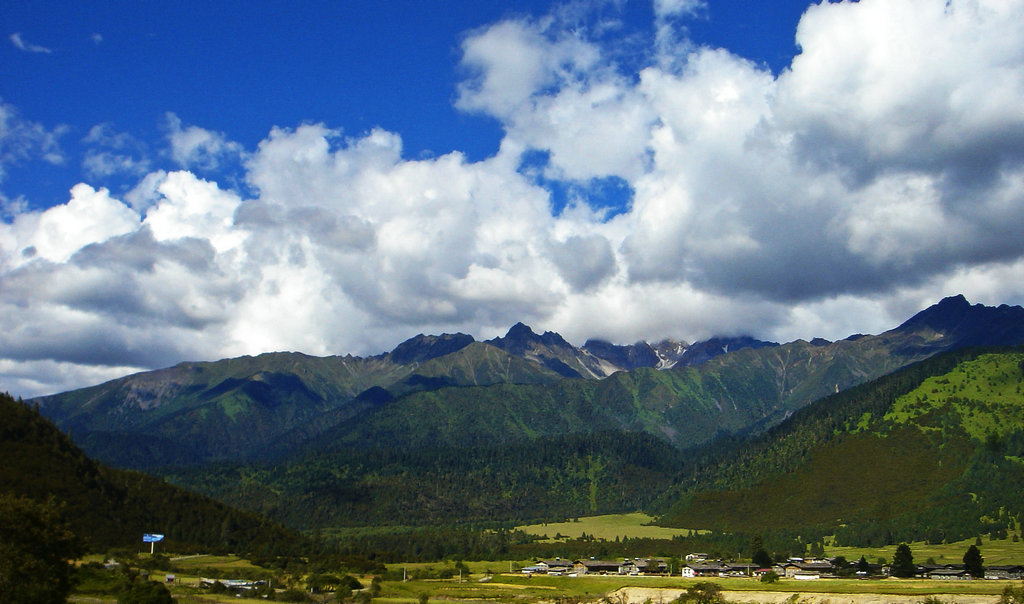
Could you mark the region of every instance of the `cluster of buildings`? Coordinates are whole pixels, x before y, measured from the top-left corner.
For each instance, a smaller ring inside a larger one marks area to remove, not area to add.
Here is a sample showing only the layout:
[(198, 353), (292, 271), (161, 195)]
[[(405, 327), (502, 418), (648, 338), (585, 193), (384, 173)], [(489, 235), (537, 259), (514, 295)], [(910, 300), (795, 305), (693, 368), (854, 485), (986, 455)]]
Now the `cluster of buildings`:
[(220, 583), (230, 591), (241, 592), (254, 591), (266, 585), (267, 581), (259, 580), (233, 579), (221, 579), (199, 578), (199, 586), (203, 588), (212, 588), (215, 584)]
[(590, 559), (584, 560), (564, 560), (560, 558), (552, 560), (541, 560), (532, 565), (521, 569), (522, 574), (539, 574), (572, 576), (593, 575), (667, 575), (671, 572), (665, 559), (648, 558), (644, 559), (636, 558), (614, 561)]
[[(823, 558), (807, 559), (793, 558), (766, 568), (746, 562), (726, 562), (719, 560), (709, 560), (705, 554), (696, 553), (688, 555), (681, 569), (669, 568), (667, 560), (659, 558), (630, 558), (612, 561), (591, 559), (581, 560), (541, 560), (532, 565), (522, 568), (522, 573), (572, 576), (597, 575), (667, 576), (672, 575), (688, 578), (707, 577), (759, 577), (770, 571), (775, 572), (779, 577), (797, 580), (813, 580), (848, 576), (888, 576), (889, 566), (869, 563), (866, 568), (859, 568), (850, 572), (850, 566), (840, 567), (835, 558)], [(920, 578), (957, 580), (972, 578), (962, 563), (941, 565), (918, 565), (915, 576)], [(985, 579), (1024, 579), (1024, 565), (986, 566)]]
[[(929, 565), (916, 565), (915, 577), (922, 578), (952, 580), (964, 580), (973, 578), (963, 564)], [(1024, 565), (998, 565), (998, 566), (985, 566), (985, 579), (1019, 580), (1024, 578)]]

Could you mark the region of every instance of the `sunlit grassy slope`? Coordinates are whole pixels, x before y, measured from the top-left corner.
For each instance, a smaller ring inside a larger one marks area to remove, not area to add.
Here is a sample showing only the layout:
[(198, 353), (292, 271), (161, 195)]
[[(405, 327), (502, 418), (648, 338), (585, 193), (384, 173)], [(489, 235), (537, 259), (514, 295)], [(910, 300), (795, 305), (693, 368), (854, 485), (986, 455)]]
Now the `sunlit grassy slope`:
[(1024, 395), (1022, 391), (1022, 366), (1024, 354), (989, 354), (961, 364), (948, 373), (927, 379), (914, 391), (898, 398), (883, 420), (893, 424), (916, 424), (927, 430), (941, 428), (928, 420), (937, 413), (947, 410), (958, 416), (960, 425), (973, 439), (984, 440), (990, 435), (1003, 436), (1024, 426)]
[(998, 529), (992, 522), (1013, 529), (1013, 520), (1023, 507), (1017, 475), (1022, 475), (1024, 447), (1024, 355), (1017, 350), (989, 354), (959, 353), (930, 360), (872, 383), (815, 403), (757, 442), (742, 444), (748, 450), (722, 455), (718, 465), (679, 496), (670, 517), (673, 524), (731, 530), (836, 526), (871, 522), (894, 534), (915, 534), (939, 542)]
[(530, 534), (539, 535), (547, 535), (550, 540), (559, 534), (572, 538), (579, 538), (583, 533), (598, 539), (613, 540), (624, 537), (635, 538), (668, 539), (690, 533), (688, 529), (671, 528), (652, 525), (653, 517), (641, 512), (617, 514), (583, 517), (567, 522), (537, 524), (518, 527), (518, 529)]

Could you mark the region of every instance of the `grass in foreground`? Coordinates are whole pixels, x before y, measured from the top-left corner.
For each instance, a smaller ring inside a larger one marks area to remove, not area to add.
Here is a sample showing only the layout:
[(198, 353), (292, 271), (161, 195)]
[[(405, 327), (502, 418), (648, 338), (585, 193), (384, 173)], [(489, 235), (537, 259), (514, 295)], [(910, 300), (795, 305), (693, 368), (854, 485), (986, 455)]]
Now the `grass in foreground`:
[(425, 593), (431, 600), (462, 601), (521, 601), (540, 600), (549, 601), (565, 598), (597, 600), (620, 589), (630, 587), (681, 590), (700, 582), (709, 581), (719, 585), (724, 591), (812, 594), (849, 594), (918, 596), (923, 600), (929, 596), (977, 595), (998, 596), (1009, 583), (1005, 581), (943, 581), (890, 579), (878, 580), (829, 580), (809, 581), (783, 580), (775, 584), (765, 584), (755, 579), (736, 578), (725, 579), (713, 578), (691, 579), (656, 577), (626, 577), (612, 576), (572, 577), (522, 576), (505, 574), (493, 577), (490, 582), (482, 583), (473, 578), (461, 583), (450, 581), (418, 581), (386, 583), (382, 594), (384, 601), (407, 602)]

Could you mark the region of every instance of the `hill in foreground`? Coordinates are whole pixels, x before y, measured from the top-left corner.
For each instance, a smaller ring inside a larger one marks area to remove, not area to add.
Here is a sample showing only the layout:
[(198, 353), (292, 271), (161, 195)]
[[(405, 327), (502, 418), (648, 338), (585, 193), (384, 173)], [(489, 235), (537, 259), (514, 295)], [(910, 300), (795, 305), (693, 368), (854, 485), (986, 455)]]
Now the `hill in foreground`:
[(42, 501), (52, 498), (60, 505), (72, 531), (94, 552), (116, 547), (140, 547), (143, 533), (160, 533), (166, 536), (166, 546), (181, 551), (196, 549), (212, 551), (289, 552), (296, 550), (301, 540), (296, 534), (251, 512), (241, 511), (138, 472), (111, 469), (90, 459), (48, 420), (40, 416), (36, 410), (4, 393), (0, 395), (0, 493)]
[(952, 541), (983, 534), (1004, 534), (1020, 523), (1024, 502), (1024, 393), (1024, 349), (1010, 350), (969, 349), (940, 355), (872, 382), (816, 402), (762, 436), (746, 442), (720, 443), (703, 451), (684, 482), (664, 494), (660, 503), (667, 511), (661, 522), (678, 526), (698, 526), (726, 531), (805, 530), (805, 534), (835, 535), (837, 544), (877, 545), (911, 540)]

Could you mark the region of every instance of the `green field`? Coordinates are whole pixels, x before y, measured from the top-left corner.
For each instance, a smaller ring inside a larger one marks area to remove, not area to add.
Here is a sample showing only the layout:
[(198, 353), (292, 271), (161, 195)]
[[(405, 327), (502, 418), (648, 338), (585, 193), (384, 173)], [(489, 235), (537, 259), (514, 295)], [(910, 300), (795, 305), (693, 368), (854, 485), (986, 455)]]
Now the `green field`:
[(171, 560), (175, 567), (186, 571), (191, 569), (216, 568), (228, 572), (232, 570), (265, 570), (240, 557), (236, 556), (197, 555), (193, 556), (172, 557)]
[[(911, 596), (922, 601), (932, 595), (947, 603), (958, 602), (958, 596), (987, 596), (992, 602), (1009, 585), (1019, 586), (1020, 582), (992, 581), (935, 581), (910, 579), (858, 580), (853, 579), (808, 581), (782, 580), (775, 584), (765, 584), (755, 579), (743, 578), (684, 579), (680, 577), (589, 576), (577, 577), (536, 575), (528, 576), (508, 571), (529, 561), (468, 562), (469, 572), (460, 578), (423, 580), (386, 580), (381, 583), (381, 592), (370, 604), (415, 604), (423, 594), (432, 602), (479, 604), (524, 604), (570, 600), (580, 602), (625, 601), (617, 590), (628, 588), (667, 590), (663, 592), (641, 592), (655, 602), (661, 593), (667, 603), (682, 591), (698, 582), (711, 581), (730, 594), (729, 599), (736, 602), (756, 602), (767, 597), (763, 592), (775, 594), (796, 594), (824, 596), (853, 595), (881, 596), (870, 601), (885, 601), (885, 595)], [(195, 587), (196, 580), (187, 569), (217, 569), (231, 573), (258, 570), (246, 560), (232, 556), (193, 556), (178, 558), (171, 555), (179, 580), (170, 588), (178, 603), (185, 604), (220, 602), (259, 602), (263, 600), (211, 594)], [(957, 556), (970, 542), (929, 547), (915, 543), (915, 556)], [(829, 554), (892, 558), (892, 547), (869, 550), (834, 548)], [(454, 566), (451, 562), (388, 565), (392, 574), (405, 567), (411, 573), (417, 570), (440, 570)], [(985, 558), (988, 563), (996, 563), (1020, 550), (1019, 542), (1014, 548), (990, 547), (993, 559)], [(91, 602), (106, 601), (94, 594), (79, 594), (72, 602)], [(329, 600), (332, 595), (324, 592), (317, 601)], [(372, 577), (359, 577), (364, 585), (369, 585)], [(156, 572), (153, 578), (162, 582), (164, 573)], [(303, 578), (296, 576), (291, 580), (301, 586)], [(624, 519), (620, 517), (618, 526), (623, 526)]]
[[(584, 533), (610, 542), (624, 537), (637, 538), (670, 539), (680, 534), (686, 535), (690, 530), (655, 526), (650, 524), (655, 519), (645, 513), (633, 513), (583, 517), (573, 521), (520, 526), (516, 528), (532, 535), (546, 535), (548, 541), (557, 541), (556, 536), (561, 535), (566, 538), (578, 538)], [(960, 563), (967, 548), (975, 543), (974, 538), (962, 541), (944, 544), (910, 543), (915, 563), (925, 563), (929, 558), (939, 564)], [(1015, 563), (1024, 563), (1024, 538), (1014, 543), (1011, 532), (1009, 539), (993, 540), (984, 539), (980, 548), (986, 564), (995, 565)], [(843, 556), (850, 561), (856, 561), (863, 555), (870, 563), (882, 558), (891, 562), (896, 545), (874, 548), (826, 546), (827, 556)], [(700, 529), (693, 532), (705, 532)]]
[[(938, 564), (961, 563), (964, 554), (969, 547), (976, 543), (974, 538), (958, 542), (932, 545), (922, 542), (909, 543), (915, 563), (922, 564), (931, 558)], [(1010, 539), (991, 541), (985, 538), (979, 548), (987, 565), (1024, 564), (1024, 541), (1014, 542)], [(837, 547), (825, 547), (828, 556), (843, 556), (850, 561), (857, 561), (862, 555), (870, 562), (875, 562), (879, 557), (891, 562), (896, 545), (877, 548)]]
[(623, 537), (636, 538), (669, 539), (681, 535), (685, 536), (690, 532), (688, 529), (661, 527), (652, 525), (654, 518), (641, 512), (584, 517), (571, 521), (520, 526), (516, 529), (534, 535), (547, 535), (549, 540), (557, 540), (556, 535), (572, 538), (578, 538), (584, 533), (598, 539), (610, 541)]
[[(503, 574), (483, 583), (475, 576), (460, 583), (456, 581), (412, 581), (405, 583), (385, 583), (381, 599), (375, 601), (393, 603), (414, 601), (420, 594), (427, 594), (431, 600), (444, 600), (448, 602), (491, 602), (554, 601), (565, 598), (598, 601), (622, 588), (665, 589), (665, 602), (669, 601), (680, 591), (701, 581), (710, 581), (731, 592), (762, 592), (835, 595), (848, 594), (919, 596), (923, 600), (929, 596), (938, 596), (942, 601), (955, 602), (958, 595), (998, 596), (1009, 583), (1004, 581), (942, 581), (890, 579), (880, 580), (829, 580), (809, 581), (783, 580), (776, 584), (766, 585), (755, 579), (693, 579), (649, 577), (591, 576), (575, 578), (569, 577), (526, 576)], [(735, 601), (747, 601), (742, 596)]]

